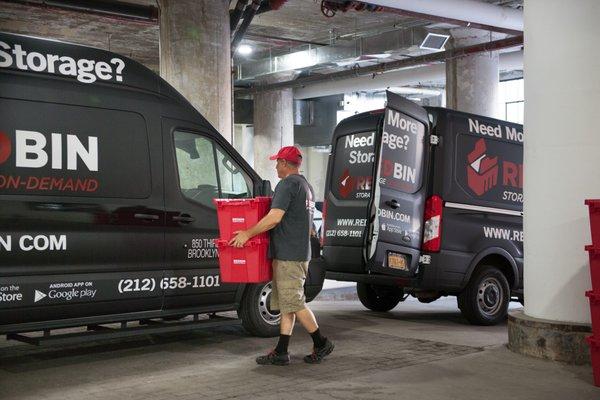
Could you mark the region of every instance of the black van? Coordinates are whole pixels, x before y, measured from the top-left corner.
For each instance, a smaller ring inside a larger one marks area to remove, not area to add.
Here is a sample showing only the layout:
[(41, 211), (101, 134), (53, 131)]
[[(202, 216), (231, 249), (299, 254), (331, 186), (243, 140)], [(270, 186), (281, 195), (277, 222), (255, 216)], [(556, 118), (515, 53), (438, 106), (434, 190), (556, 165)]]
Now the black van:
[(357, 282), (358, 299), (369, 309), (387, 312), (410, 294), (427, 303), (447, 295), (458, 295), (458, 304), (464, 316), (473, 324), (494, 324), (505, 318), (511, 295), (522, 300), (523, 259), (522, 203), (523, 199), (523, 130), (521, 125), (441, 108), (424, 108), (388, 91), (386, 109), (354, 115), (340, 122), (334, 132), (328, 166), (322, 233), (323, 260), (329, 279)]
[[(271, 189), (221, 135), (168, 83), (139, 63), (111, 52), (76, 45), (4, 33), (0, 35), (0, 333), (23, 332), (63, 327), (152, 318), (176, 318), (182, 315), (237, 310), (246, 329), (255, 335), (278, 335), (278, 311), (269, 309), (270, 284), (252, 285), (226, 284), (220, 281), (215, 238), (219, 235), (213, 198), (241, 198), (271, 194)], [(323, 282), (316, 273), (306, 291), (309, 299), (317, 295)]]

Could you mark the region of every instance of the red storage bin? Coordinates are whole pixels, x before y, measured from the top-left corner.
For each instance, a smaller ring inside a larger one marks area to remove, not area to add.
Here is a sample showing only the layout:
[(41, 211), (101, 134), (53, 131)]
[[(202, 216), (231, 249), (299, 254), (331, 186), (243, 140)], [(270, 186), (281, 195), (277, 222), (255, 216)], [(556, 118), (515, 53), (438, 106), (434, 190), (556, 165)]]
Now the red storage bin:
[(600, 200), (590, 199), (586, 199), (584, 204), (588, 205), (589, 211), (589, 218), (591, 233), (592, 241), (592, 245), (600, 247)]
[(590, 336), (585, 339), (589, 343), (593, 371), (594, 381), (595, 386), (600, 386), (600, 340), (596, 340), (595, 336)]
[(589, 298), (592, 326), (592, 331), (595, 337), (600, 338), (600, 292), (588, 291), (584, 294)]
[(219, 261), (221, 281), (227, 283), (254, 283), (267, 282), (272, 280), (272, 274), (271, 261), (268, 257), (268, 249), (269, 241), (264, 239), (253, 239), (247, 242), (244, 247), (240, 248), (229, 246), (227, 240), (219, 239), (216, 242), (219, 253)]
[(597, 248), (592, 245), (585, 246), (585, 250), (588, 251), (589, 256), (590, 272), (592, 287), (593, 291), (600, 293), (600, 248)]
[[(271, 201), (271, 197), (258, 197), (249, 199), (213, 199), (217, 209), (218, 222), (221, 239), (228, 240), (232, 238), (233, 232), (247, 229), (253, 226), (269, 212)], [(254, 238), (269, 240), (268, 232), (263, 232)]]

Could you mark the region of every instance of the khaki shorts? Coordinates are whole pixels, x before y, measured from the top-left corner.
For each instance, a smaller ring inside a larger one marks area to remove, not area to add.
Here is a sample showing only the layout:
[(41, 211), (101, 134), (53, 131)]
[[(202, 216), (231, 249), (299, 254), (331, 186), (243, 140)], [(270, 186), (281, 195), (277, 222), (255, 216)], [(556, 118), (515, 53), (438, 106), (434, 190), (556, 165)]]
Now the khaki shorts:
[(283, 313), (291, 313), (299, 311), (306, 308), (304, 286), (308, 269), (309, 261), (286, 261), (274, 259), (272, 263), (273, 271), (273, 284), (270, 302), (270, 306), (271, 310), (279, 310)]

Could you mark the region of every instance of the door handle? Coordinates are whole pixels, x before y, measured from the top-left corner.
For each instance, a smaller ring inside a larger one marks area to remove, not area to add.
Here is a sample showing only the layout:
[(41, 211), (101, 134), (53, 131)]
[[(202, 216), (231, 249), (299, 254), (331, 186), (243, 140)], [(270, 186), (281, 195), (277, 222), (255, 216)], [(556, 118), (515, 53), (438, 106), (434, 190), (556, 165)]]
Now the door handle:
[(138, 219), (147, 220), (158, 220), (160, 216), (151, 214), (136, 213), (135, 215), (134, 213), (134, 218)]
[(395, 199), (391, 199), (393, 200), (386, 201), (385, 204), (392, 208), (392, 209), (396, 209), (400, 206), (397, 200)]
[(183, 214), (179, 216), (173, 216), (172, 219), (174, 221), (184, 223), (190, 223), (195, 221), (195, 218), (194, 218), (187, 214)]

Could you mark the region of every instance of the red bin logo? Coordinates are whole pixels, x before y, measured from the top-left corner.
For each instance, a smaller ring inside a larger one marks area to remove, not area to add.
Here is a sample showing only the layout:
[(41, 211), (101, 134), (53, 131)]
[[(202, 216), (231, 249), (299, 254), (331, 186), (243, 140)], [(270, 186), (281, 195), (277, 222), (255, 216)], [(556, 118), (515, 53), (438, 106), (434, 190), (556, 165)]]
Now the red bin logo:
[(474, 149), (467, 156), (468, 161), (467, 170), (467, 181), (468, 185), (474, 193), (480, 196), (484, 194), (496, 186), (498, 181), (498, 173), (499, 169), (498, 164), (498, 157), (492, 158), (486, 155), (487, 148), (484, 139), (479, 139), (476, 143)]
[(339, 180), (339, 192), (342, 198), (347, 198), (351, 194), (354, 188), (355, 183), (355, 179), (349, 174), (349, 169), (345, 169), (342, 175)]

